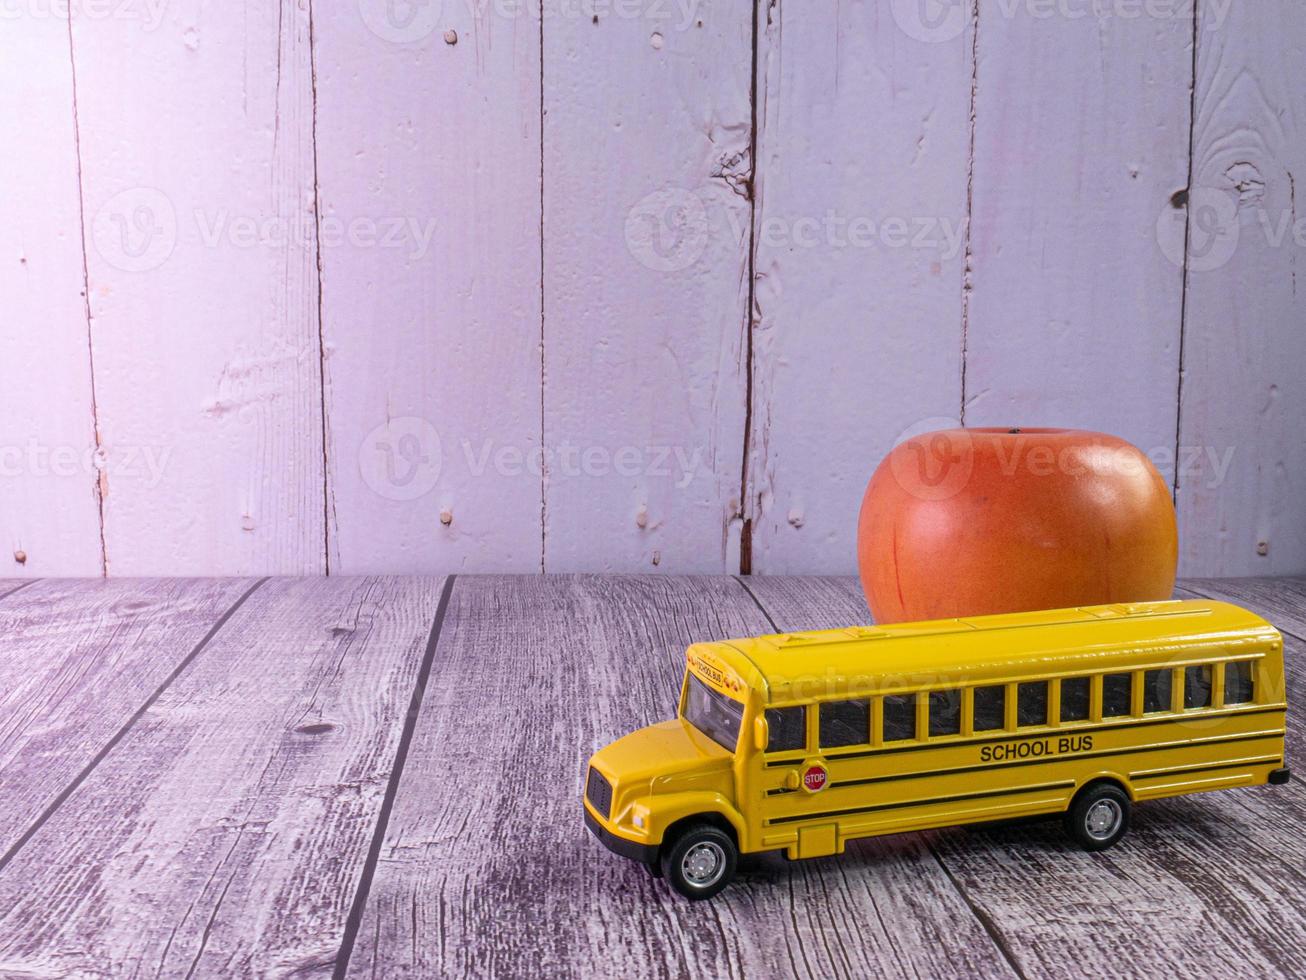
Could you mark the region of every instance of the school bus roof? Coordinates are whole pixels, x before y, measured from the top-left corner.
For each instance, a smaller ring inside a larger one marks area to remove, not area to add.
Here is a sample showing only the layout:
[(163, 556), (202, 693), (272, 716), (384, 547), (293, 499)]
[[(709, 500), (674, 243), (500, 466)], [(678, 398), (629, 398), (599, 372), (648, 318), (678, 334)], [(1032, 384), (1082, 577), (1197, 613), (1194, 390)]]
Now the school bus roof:
[(690, 650), (705, 653), (734, 672), (745, 684), (762, 687), (767, 704), (860, 690), (886, 691), (949, 683), (950, 678), (960, 684), (996, 678), (1007, 680), (1066, 672), (1135, 668), (1141, 664), (1140, 654), (1157, 663), (1180, 662), (1186, 648), (1214, 641), (1262, 645), (1279, 635), (1265, 619), (1235, 605), (1208, 600), (1167, 601), (1110, 605), (770, 635), (694, 645)]

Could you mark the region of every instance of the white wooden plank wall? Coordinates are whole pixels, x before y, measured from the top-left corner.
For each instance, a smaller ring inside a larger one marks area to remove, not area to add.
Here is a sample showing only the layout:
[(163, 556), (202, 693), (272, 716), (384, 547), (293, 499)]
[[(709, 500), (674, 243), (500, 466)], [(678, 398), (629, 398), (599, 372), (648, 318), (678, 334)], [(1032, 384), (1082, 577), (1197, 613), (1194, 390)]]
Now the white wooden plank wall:
[(607, 5), (551, 0), (553, 15), (544, 19), (544, 385), (544, 567), (550, 570), (727, 572), (737, 570), (740, 479), (746, 397), (751, 156), (752, 9), (737, 0), (639, 0)]
[(3, 20), (0, 112), (9, 133), (0, 275), (0, 557), (6, 575), (508, 571), (851, 572), (857, 503), (873, 465), (903, 431), (940, 424), (1064, 424), (1112, 430), (1144, 447), (1177, 485), (1183, 574), (1212, 576), (1306, 571), (1305, 332), (1297, 276), (1306, 236), (1294, 186), (1306, 163), (1301, 73), (1306, 7), (1297, 0), (1185, 2), (1009, 0), (816, 4), (756, 0), (449, 0), (403, 8), (381, 1), (248, 5), (132, 3), (16, 6)]
[(322, 268), (331, 572), (417, 572), (431, 567), (539, 571), (541, 477), (527, 465), (540, 444), (540, 104), (538, 11), (523, 5), (519, 16), (477, 15), (459, 1), (413, 7), (411, 22), (385, 0), (313, 6), (317, 80), (317, 146), (323, 229)]
[(7, 134), (6, 151), (0, 154), (0, 185), (6, 216), (0, 227), (0, 483), (0, 575), (97, 575), (103, 572), (97, 483), (98, 477), (86, 305), (68, 25), (56, 17), (6, 20), (0, 33), (0, 130)]
[(74, 5), (72, 19), (98, 420), (106, 457), (122, 461), (102, 481), (107, 566), (110, 574), (315, 574), (324, 570), (324, 503), (319, 371), (311, 74), (307, 7), (290, 0), (238, 6), (191, 3), (119, 6), (120, 17)]
[(876, 4), (787, 4), (772, 6), (761, 48), (757, 263), (749, 507), (753, 573), (853, 571), (857, 513), (870, 473), (903, 431), (933, 417), (941, 427), (957, 416), (961, 359), (960, 324), (972, 68), (963, 12), (958, 7), (960, 34), (940, 43), (905, 32), (912, 11)]
[(966, 354), (963, 419), (972, 426), (1055, 424), (1115, 433), (1145, 450), (1168, 480), (1173, 480), (1182, 301), (1182, 266), (1168, 260), (1156, 243), (1159, 207), (1187, 181), (1192, 40), (1191, 8), (1156, 7), (1164, 16), (1107, 16), (1061, 17), (1041, 17), (1042, 5), (1021, 4), (1009, 15), (999, 2), (980, 5), (977, 52), (970, 291), (963, 326)]
[(1306, 62), (1306, 4), (1273, 0), (1254, 4), (1234, 4), (1220, 23), (1218, 6), (1202, 4), (1197, 65), (1196, 115), (1190, 221), (1181, 444), (1213, 448), (1232, 457), (1222, 478), (1182, 478), (1178, 490), (1182, 567), (1189, 569), (1218, 569), (1221, 575), (1279, 574), (1306, 568), (1306, 389), (1301, 382), (1306, 360), (1306, 214), (1300, 201), (1306, 200), (1306, 89), (1301, 72)]

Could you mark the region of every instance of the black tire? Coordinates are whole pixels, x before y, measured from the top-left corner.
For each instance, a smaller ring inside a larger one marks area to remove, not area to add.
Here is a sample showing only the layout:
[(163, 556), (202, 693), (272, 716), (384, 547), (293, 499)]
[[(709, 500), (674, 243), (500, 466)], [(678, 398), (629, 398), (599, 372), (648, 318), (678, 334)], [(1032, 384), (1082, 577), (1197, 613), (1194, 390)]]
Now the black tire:
[(736, 870), (738, 854), (735, 842), (729, 834), (710, 824), (701, 823), (688, 826), (661, 854), (661, 873), (678, 893), (691, 900), (703, 900), (713, 897), (728, 885), (733, 878)]
[(1131, 804), (1127, 793), (1117, 785), (1109, 783), (1098, 783), (1085, 788), (1074, 799), (1065, 816), (1065, 827), (1068, 834), (1087, 851), (1099, 851), (1111, 847), (1121, 839), (1129, 829)]

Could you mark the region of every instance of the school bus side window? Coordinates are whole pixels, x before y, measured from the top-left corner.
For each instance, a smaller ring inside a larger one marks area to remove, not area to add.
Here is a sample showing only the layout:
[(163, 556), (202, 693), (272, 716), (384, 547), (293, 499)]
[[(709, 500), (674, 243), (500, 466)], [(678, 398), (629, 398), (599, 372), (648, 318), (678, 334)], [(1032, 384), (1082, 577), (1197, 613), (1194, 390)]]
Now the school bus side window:
[(961, 690), (956, 689), (941, 691), (930, 691), (929, 696), (929, 736), (933, 737), (960, 734), (961, 726)]
[(1186, 709), (1206, 707), (1211, 706), (1212, 668), (1208, 665), (1196, 665), (1185, 668), (1184, 677), (1184, 705)]
[(1224, 704), (1238, 704), (1249, 703), (1254, 700), (1252, 665), (1251, 661), (1226, 662), (1225, 669)]
[(1171, 693), (1172, 673), (1170, 669), (1147, 670), (1144, 675), (1144, 713), (1167, 711), (1171, 709)]
[(912, 739), (916, 738), (916, 708), (914, 695), (897, 695), (883, 697), (883, 741), (888, 742)]
[(1002, 729), (1005, 727), (1006, 688), (1004, 684), (975, 688), (973, 694), (973, 731), (978, 732)]
[(1017, 694), (1017, 722), (1020, 727), (1048, 724), (1048, 681), (1019, 683)]
[(864, 699), (829, 702), (819, 704), (819, 741), (822, 748), (864, 744), (869, 743), (870, 713), (870, 702)]
[(1102, 679), (1102, 714), (1104, 718), (1127, 716), (1132, 714), (1132, 675), (1128, 673), (1105, 674)]
[(770, 708), (765, 711), (768, 728), (767, 752), (778, 752), (804, 749), (806, 742), (806, 705), (781, 708)]
[(1088, 677), (1064, 678), (1060, 683), (1060, 718), (1062, 722), (1087, 720), (1089, 715), (1090, 681)]

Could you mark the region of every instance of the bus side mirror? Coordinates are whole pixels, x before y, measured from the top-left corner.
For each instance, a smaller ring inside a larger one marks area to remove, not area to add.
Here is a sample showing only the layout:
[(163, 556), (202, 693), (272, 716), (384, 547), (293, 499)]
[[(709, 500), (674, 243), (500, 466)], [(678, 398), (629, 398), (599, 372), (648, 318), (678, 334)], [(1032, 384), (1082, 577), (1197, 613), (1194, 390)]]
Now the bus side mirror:
[(769, 736), (768, 726), (767, 721), (764, 715), (759, 715), (754, 719), (753, 734), (753, 739), (755, 747), (759, 752), (764, 751), (767, 747)]

